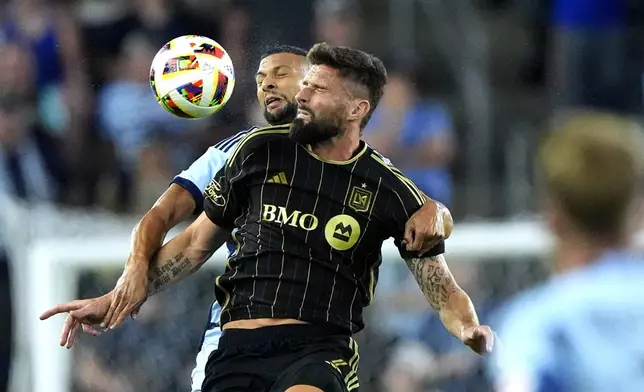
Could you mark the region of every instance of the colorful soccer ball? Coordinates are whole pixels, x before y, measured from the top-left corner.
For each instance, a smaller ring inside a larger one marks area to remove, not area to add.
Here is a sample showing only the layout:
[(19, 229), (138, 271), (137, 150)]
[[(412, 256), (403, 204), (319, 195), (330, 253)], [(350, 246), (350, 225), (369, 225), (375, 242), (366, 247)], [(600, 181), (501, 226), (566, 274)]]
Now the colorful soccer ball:
[(215, 41), (206, 37), (193, 35), (177, 37), (164, 45), (154, 58), (150, 70), (150, 84), (157, 100), (162, 107), (170, 113), (179, 117), (195, 119), (207, 117), (215, 113), (225, 105), (232, 94), (235, 83), (234, 68), (231, 59), (223, 47)]

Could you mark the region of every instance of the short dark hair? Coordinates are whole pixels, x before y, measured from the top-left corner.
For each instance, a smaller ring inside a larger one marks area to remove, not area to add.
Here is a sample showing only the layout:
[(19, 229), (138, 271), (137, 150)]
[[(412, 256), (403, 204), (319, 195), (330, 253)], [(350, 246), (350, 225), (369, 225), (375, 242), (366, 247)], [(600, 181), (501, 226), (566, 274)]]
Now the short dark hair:
[(368, 97), (371, 107), (369, 113), (362, 119), (361, 128), (365, 127), (383, 95), (385, 85), (387, 81), (387, 71), (382, 61), (376, 56), (354, 48), (330, 45), (326, 43), (317, 43), (309, 51), (307, 57), (312, 65), (326, 65), (339, 71), (342, 77), (347, 79), (364, 87), (368, 90), (369, 97)]
[(271, 55), (284, 53), (288, 53), (297, 55), (305, 57), (307, 56), (307, 50), (299, 47), (288, 45), (278, 45), (269, 48), (263, 52), (260, 59), (263, 59)]

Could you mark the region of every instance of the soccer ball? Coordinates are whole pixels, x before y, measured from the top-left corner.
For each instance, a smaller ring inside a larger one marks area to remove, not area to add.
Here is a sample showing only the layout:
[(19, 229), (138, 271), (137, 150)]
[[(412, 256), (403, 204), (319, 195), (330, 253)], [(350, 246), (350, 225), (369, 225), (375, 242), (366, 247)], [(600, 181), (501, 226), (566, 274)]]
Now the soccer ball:
[(193, 35), (189, 35), (176, 38), (165, 44), (154, 57), (150, 71), (150, 84), (157, 101), (165, 110), (178, 117), (194, 119), (207, 117), (215, 113), (225, 105), (232, 94), (235, 83), (234, 67), (230, 58), (224, 48), (215, 41), (206, 37)]

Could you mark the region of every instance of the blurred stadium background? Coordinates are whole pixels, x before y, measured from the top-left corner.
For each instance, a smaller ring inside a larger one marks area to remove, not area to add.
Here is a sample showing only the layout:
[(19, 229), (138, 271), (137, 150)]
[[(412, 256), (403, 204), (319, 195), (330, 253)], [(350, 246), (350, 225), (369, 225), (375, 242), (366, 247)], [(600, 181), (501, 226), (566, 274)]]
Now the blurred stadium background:
[[(127, 258), (131, 228), (178, 173), (214, 143), (251, 124), (262, 123), (254, 98), (254, 73), (261, 50), (276, 43), (307, 47), (318, 41), (357, 46), (383, 57), (392, 81), (365, 138), (404, 171), (429, 195), (448, 204), (456, 217), (457, 227), (447, 249), (454, 274), (476, 303), (482, 321), (494, 325), (494, 312), (508, 296), (547, 277), (548, 239), (537, 220), (538, 190), (533, 185), (532, 160), (537, 141), (553, 121), (589, 110), (611, 111), (638, 119), (643, 113), (643, 2), (634, 0), (149, 0), (0, 0), (0, 358), (0, 384), (7, 370), (11, 346), (11, 392), (129, 391), (188, 391), (190, 374), (213, 295), (212, 280), (221, 266), (220, 254), (188, 281), (147, 301), (137, 321), (97, 338), (83, 337), (71, 352), (57, 347), (62, 315), (47, 322), (36, 321), (39, 313), (60, 301), (102, 294), (113, 287)], [(362, 391), (425, 392), (492, 391), (482, 361), (448, 336), (426, 304), (402, 261), (387, 251), (375, 303), (368, 311), (369, 327), (360, 335)], [(203, 34), (223, 43), (235, 62), (238, 83), (232, 99), (222, 113), (203, 121), (175, 120), (155, 103), (147, 83), (150, 60), (163, 43), (182, 34)], [(13, 306), (7, 302), (11, 289)]]

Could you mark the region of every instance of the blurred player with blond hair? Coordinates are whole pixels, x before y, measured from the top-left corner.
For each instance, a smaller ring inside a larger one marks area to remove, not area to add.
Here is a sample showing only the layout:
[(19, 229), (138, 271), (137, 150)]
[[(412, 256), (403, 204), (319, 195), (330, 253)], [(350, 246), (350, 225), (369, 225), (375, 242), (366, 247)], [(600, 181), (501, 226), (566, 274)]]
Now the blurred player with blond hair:
[(640, 304), (644, 294), (644, 257), (631, 249), (629, 243), (633, 233), (633, 213), (644, 177), (644, 141), (641, 128), (627, 120), (606, 114), (589, 113), (568, 120), (547, 138), (539, 150), (538, 165), (547, 196), (546, 213), (548, 226), (554, 237), (554, 276), (547, 282), (518, 296), (505, 310), (498, 331), (504, 347), (496, 353), (498, 367), (494, 372), (498, 392), (529, 392), (545, 391), (594, 392), (605, 391), (624, 392), (644, 390), (644, 307)]

